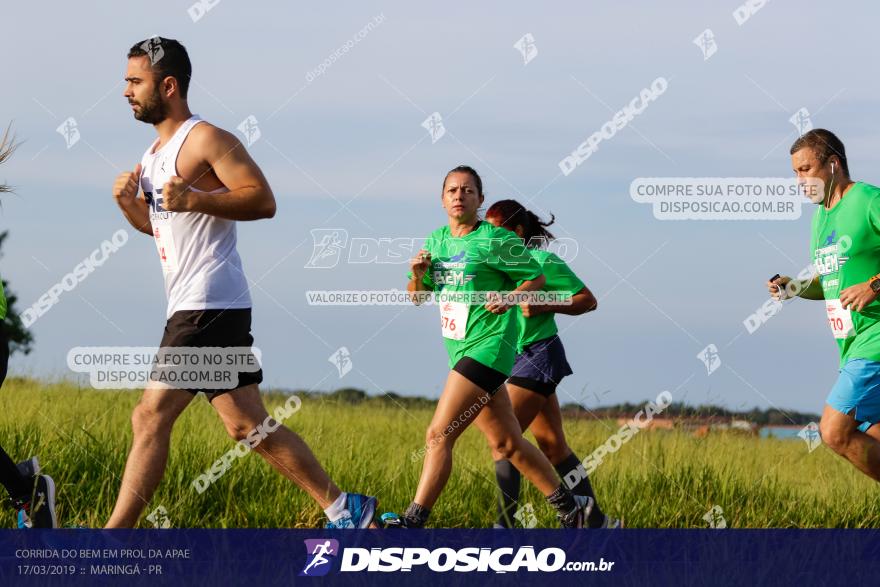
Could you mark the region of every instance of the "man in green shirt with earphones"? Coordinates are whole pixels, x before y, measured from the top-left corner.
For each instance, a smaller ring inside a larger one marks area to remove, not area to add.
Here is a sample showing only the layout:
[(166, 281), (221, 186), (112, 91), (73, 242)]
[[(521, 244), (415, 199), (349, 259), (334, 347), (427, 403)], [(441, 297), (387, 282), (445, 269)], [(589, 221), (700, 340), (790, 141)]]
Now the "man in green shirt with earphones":
[(880, 426), (873, 426), (880, 422), (880, 304), (877, 300), (880, 289), (880, 188), (851, 180), (843, 142), (831, 132), (823, 129), (814, 129), (801, 136), (791, 147), (792, 165), (800, 184), (820, 180), (823, 184), (810, 199), (819, 206), (813, 217), (810, 252), (817, 274), (811, 281), (798, 287), (787, 277), (775, 277), (766, 283), (774, 298), (781, 299), (794, 295), (807, 299), (824, 301), (828, 324), (837, 343), (840, 356), (839, 378), (828, 395), (820, 424), (820, 431), (823, 442), (869, 477), (880, 482)]

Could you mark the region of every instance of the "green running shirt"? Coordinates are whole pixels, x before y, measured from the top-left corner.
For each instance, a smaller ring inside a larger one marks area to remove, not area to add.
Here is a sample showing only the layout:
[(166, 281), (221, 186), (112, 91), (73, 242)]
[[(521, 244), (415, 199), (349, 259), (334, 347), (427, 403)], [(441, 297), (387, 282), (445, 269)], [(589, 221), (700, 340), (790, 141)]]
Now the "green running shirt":
[[(546, 283), (542, 291), (568, 294), (572, 296), (583, 289), (585, 285), (562, 259), (552, 252), (540, 249), (529, 249), (529, 251), (542, 268)], [(516, 352), (521, 353), (525, 346), (537, 341), (549, 338), (557, 334), (558, 330), (555, 320), (555, 313), (547, 313), (527, 318), (523, 317), (521, 308), (517, 305), (516, 310), (519, 327), (519, 337)]]
[[(462, 292), (508, 292), (514, 290), (519, 282), (535, 279), (542, 274), (540, 265), (513, 232), (481, 220), (473, 231), (462, 237), (453, 237), (448, 226), (435, 230), (426, 241), (424, 247), (431, 255), (432, 262), (422, 281), (426, 287), (435, 292), (455, 293)], [(518, 332), (517, 321), (512, 309), (499, 315), (487, 311), (482, 303), (440, 302), (441, 327), (448, 356), (450, 370), (462, 357), (468, 357), (509, 376), (515, 360)]]

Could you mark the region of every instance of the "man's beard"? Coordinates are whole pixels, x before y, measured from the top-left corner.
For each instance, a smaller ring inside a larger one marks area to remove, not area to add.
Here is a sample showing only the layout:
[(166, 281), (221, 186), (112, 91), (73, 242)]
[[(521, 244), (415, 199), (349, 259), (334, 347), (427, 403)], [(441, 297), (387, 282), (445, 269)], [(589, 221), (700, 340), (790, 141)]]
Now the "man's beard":
[(137, 120), (154, 125), (159, 123), (166, 119), (168, 115), (168, 109), (167, 104), (162, 101), (158, 88), (157, 87), (151, 97), (145, 102), (137, 104), (141, 109), (134, 111), (134, 116)]

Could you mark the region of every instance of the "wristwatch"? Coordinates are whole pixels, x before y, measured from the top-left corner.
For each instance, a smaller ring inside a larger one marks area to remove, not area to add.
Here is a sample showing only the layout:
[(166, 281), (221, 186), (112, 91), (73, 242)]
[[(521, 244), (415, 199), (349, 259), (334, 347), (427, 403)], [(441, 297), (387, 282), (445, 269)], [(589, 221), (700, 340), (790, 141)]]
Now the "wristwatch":
[(868, 283), (871, 289), (875, 294), (880, 293), (880, 273), (871, 278)]

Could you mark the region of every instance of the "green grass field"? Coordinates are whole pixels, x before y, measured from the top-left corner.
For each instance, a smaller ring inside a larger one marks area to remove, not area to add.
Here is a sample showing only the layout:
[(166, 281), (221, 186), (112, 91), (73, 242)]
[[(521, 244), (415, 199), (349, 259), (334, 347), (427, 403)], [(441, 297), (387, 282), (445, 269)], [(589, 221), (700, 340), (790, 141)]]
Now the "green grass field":
[[(644, 431), (605, 460), (591, 480), (603, 509), (625, 519), (627, 527), (707, 527), (702, 517), (714, 504), (722, 507), (728, 527), (880, 527), (880, 508), (877, 486), (823, 446), (809, 454), (805, 442), (714, 434), (700, 440), (682, 432)], [(16, 460), (37, 453), (45, 469), (57, 482), (60, 525), (101, 526), (110, 516), (131, 438), (129, 419), (139, 393), (95, 391), (66, 384), (43, 384), (12, 378), (0, 389), (0, 442)], [(198, 398), (184, 413), (174, 429), (171, 454), (165, 478), (141, 519), (141, 527), (151, 527), (145, 515), (160, 504), (166, 509), (173, 527), (316, 527), (323, 524), (323, 513), (297, 487), (276, 473), (255, 453), (236, 460), (225, 475), (200, 496), (191, 482), (234, 445), (205, 398)], [(379, 495), (381, 511), (404, 509), (414, 494), (422, 462), (411, 457), (421, 448), (431, 409), (402, 409), (371, 401), (353, 405), (308, 398), (286, 424), (303, 437), (342, 489)], [(432, 527), (489, 527), (493, 523), (495, 491), (493, 466), (485, 442), (476, 430), (468, 430), (456, 446), (454, 473), (432, 516)], [(617, 427), (613, 422), (581, 419), (567, 422), (568, 441), (582, 459)], [(520, 503), (533, 503), (541, 527), (556, 527), (553, 513), (540, 494), (526, 482)], [(283, 396), (266, 396), (270, 409), (284, 402)], [(14, 520), (10, 509), (0, 525), (12, 528)]]

